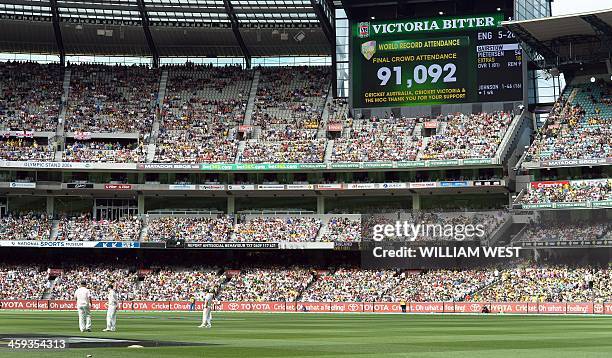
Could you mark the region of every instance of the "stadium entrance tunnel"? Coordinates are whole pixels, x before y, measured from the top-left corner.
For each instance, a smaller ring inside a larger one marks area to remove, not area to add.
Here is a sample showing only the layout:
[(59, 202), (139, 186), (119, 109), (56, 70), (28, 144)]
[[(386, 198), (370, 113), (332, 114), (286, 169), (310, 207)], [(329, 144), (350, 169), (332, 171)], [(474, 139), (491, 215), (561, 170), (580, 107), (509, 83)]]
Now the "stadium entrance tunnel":
[(51, 336), (45, 335), (29, 335), (25, 338), (25, 334), (0, 334), (0, 350), (8, 348), (8, 345), (11, 340), (25, 339), (44, 339), (65, 340), (67, 348), (128, 348), (129, 346), (138, 345), (144, 347), (166, 347), (189, 346), (212, 346), (219, 344), (215, 344), (196, 342), (189, 342), (167, 341), (149, 340), (129, 339), (79, 336), (69, 336), (55, 335)]

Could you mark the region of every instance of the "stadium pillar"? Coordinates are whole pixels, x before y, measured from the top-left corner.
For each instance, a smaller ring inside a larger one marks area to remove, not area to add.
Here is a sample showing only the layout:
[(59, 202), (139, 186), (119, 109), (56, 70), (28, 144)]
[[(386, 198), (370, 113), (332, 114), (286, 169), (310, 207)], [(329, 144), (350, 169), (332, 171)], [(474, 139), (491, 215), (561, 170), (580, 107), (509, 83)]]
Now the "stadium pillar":
[(46, 199), (46, 214), (52, 216), (54, 212), (54, 201), (55, 197), (53, 196), (47, 196)]
[(145, 213), (145, 199), (144, 194), (138, 194), (137, 200), (138, 210), (138, 215), (144, 215)]
[(235, 197), (231, 196), (228, 196), (227, 201), (227, 214), (234, 214), (235, 210)]
[(325, 197), (323, 196), (317, 196), (317, 214), (325, 214)]
[(418, 194), (413, 194), (412, 197), (412, 210), (413, 212), (417, 212), (420, 211), (421, 207), (420, 202), (420, 195)]

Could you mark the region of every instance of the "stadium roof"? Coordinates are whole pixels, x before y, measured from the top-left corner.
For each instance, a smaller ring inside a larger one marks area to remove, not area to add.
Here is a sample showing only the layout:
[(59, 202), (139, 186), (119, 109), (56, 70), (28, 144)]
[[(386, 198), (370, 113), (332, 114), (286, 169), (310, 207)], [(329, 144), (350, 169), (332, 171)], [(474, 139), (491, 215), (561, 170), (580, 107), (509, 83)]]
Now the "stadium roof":
[(511, 31), (528, 46), (528, 51), (533, 59), (543, 68), (560, 67), (601, 62), (611, 58), (612, 28), (612, 9), (608, 10), (560, 16), (530, 20), (504, 22), (501, 24)]
[(0, 0), (0, 51), (78, 54), (102, 54), (106, 55), (183, 57), (188, 56), (213, 56), (226, 57), (331, 55), (331, 49), (334, 44), (334, 19), (333, 2), (326, 0)]

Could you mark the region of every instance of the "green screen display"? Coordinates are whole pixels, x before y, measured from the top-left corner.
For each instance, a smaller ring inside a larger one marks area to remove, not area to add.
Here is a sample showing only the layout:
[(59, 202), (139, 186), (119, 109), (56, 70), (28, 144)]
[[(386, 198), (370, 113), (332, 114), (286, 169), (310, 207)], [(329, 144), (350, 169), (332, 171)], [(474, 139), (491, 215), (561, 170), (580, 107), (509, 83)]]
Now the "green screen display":
[(521, 101), (523, 96), (522, 81), (522, 53), (514, 35), (500, 26), (503, 14), (490, 14), (465, 17), (446, 17), (427, 19), (361, 22), (353, 23), (351, 29), (352, 81), (352, 92), (353, 106), (357, 108), (386, 107), (459, 103), (510, 101)]

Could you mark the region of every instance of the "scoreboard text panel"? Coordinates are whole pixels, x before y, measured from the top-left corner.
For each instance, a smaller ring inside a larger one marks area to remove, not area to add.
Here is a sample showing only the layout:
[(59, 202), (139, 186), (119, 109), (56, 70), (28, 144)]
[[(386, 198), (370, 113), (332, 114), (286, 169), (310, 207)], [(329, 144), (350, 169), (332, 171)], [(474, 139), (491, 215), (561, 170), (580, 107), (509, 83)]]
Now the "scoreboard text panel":
[(447, 17), (419, 20), (379, 21), (354, 23), (352, 27), (352, 90), (353, 106), (359, 108), (483, 102), (519, 101), (523, 98), (522, 77), (522, 52), (513, 34), (500, 26), (503, 14), (493, 14), (464, 17)]

